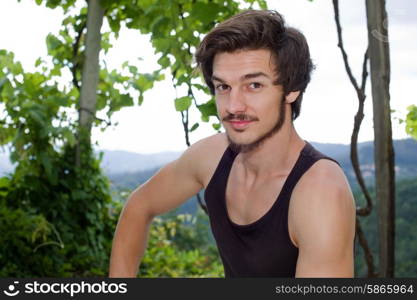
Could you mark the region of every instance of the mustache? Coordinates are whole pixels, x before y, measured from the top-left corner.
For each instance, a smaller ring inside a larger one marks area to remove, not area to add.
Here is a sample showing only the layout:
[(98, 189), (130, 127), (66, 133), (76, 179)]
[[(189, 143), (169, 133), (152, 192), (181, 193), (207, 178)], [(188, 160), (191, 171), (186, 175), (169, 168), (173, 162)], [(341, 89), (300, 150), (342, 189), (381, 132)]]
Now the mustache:
[(223, 120), (221, 121), (232, 121), (236, 120), (241, 121), (259, 121), (259, 119), (255, 117), (244, 114), (229, 114), (221, 119)]

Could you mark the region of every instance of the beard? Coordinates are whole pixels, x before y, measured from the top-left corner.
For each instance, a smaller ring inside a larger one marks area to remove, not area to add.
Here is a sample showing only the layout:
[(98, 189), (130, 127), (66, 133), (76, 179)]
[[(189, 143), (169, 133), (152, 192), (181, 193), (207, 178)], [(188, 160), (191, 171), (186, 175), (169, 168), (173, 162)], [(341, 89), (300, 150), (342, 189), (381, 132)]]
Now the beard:
[[(226, 132), (227, 140), (228, 138), (229, 145), (232, 150), (237, 153), (247, 153), (257, 148), (264, 142), (278, 132), (282, 127), (284, 123), (286, 111), (285, 110), (285, 96), (283, 96), (280, 102), (279, 107), (279, 114), (278, 119), (274, 126), (267, 132), (252, 142), (247, 144), (243, 144), (235, 143)], [(246, 115), (240, 114), (242, 115), (229, 115), (222, 120), (225, 121), (233, 119), (246, 120), (250, 119)], [(251, 119), (253, 120), (257, 120), (259, 119)]]

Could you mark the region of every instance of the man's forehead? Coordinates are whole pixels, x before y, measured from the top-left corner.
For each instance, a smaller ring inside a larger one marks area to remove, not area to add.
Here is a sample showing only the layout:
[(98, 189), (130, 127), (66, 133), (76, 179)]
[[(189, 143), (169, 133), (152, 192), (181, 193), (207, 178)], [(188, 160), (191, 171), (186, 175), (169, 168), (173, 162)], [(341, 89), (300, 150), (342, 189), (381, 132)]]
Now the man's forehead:
[(242, 80), (258, 77), (272, 78), (275, 74), (275, 68), (270, 51), (265, 49), (259, 49), (257, 50), (243, 50), (232, 52), (223, 52), (216, 55), (213, 62), (213, 79), (223, 79), (226, 77), (238, 78)]

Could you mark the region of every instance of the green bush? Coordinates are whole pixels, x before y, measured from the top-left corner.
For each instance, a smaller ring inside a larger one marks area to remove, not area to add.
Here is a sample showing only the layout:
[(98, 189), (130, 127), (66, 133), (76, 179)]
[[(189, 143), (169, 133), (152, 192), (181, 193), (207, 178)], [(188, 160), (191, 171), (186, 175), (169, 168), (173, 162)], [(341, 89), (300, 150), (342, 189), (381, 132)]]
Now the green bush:
[(67, 270), (68, 266), (64, 263), (60, 264), (56, 258), (63, 250), (63, 245), (59, 235), (55, 229), (42, 215), (38, 215), (21, 209), (10, 209), (6, 207), (3, 200), (0, 204), (0, 243), (2, 246), (0, 249), (0, 277), (21, 277), (44, 276), (52, 275), (61, 276), (69, 275)]
[(2, 246), (0, 264), (3, 276), (13, 277), (30, 276), (46, 276), (50, 277), (75, 276), (105, 276), (108, 272), (109, 259), (112, 239), (121, 205), (112, 201), (110, 194), (108, 180), (102, 173), (99, 167), (99, 160), (93, 157), (83, 160), (85, 162), (82, 168), (77, 169), (73, 161), (73, 149), (67, 149), (61, 153), (56, 152), (51, 155), (51, 166), (59, 178), (52, 181), (43, 169), (44, 165), (22, 159), (10, 179), (2, 178), (1, 209), (2, 217), (0, 231), (2, 238)]
[(207, 234), (207, 227), (199, 230), (199, 226), (203, 217), (201, 214), (196, 217), (187, 214), (183, 215), (176, 215), (165, 218), (156, 218), (151, 227), (148, 247), (140, 267), (139, 277), (224, 277), (223, 267), (218, 257), (217, 250), (214, 245), (208, 243), (206, 238)]

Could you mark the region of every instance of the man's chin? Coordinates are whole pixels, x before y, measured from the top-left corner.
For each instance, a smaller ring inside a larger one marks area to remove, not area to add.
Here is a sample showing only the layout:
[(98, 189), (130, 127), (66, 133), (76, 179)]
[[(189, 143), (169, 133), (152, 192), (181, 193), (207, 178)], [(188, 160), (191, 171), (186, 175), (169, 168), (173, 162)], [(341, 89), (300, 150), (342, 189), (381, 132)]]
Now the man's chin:
[(235, 152), (244, 153), (245, 153), (249, 152), (255, 149), (259, 144), (256, 142), (258, 141), (253, 141), (241, 139), (235, 139), (231, 137), (231, 136), (227, 134), (227, 136), (230, 148)]

